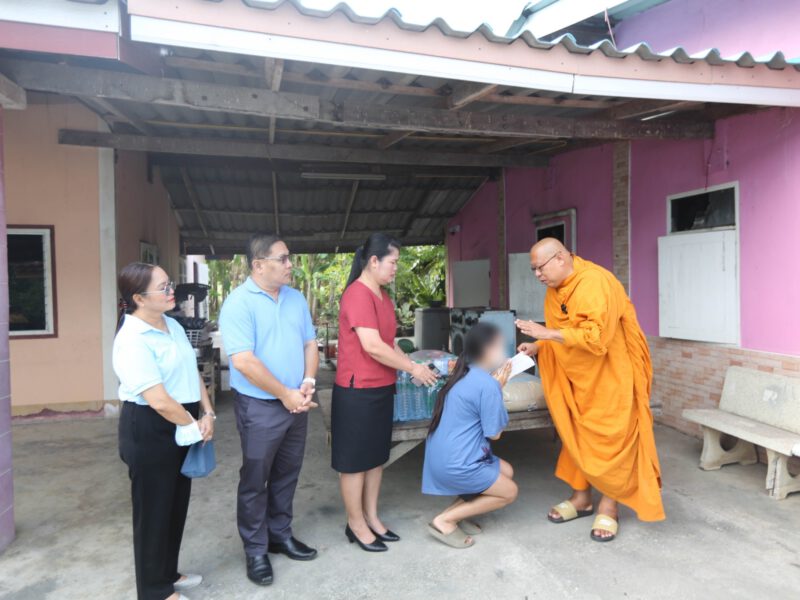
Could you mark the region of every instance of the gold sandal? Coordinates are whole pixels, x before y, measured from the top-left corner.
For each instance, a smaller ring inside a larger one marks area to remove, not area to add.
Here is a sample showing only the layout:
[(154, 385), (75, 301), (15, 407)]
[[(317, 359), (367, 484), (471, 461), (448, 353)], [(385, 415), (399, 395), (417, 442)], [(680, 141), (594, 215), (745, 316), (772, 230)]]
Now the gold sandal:
[(593, 507), (585, 510), (577, 510), (571, 501), (566, 500), (552, 507), (551, 511), (557, 512), (559, 516), (558, 518), (554, 517), (548, 513), (547, 517), (549, 521), (558, 524), (564, 523), (579, 518), (589, 516), (594, 512)]
[[(618, 521), (608, 515), (598, 514), (594, 520), (590, 535), (592, 540), (599, 542), (609, 542), (615, 539), (618, 531)], [(604, 536), (596, 535), (595, 531), (606, 532), (612, 534), (609, 536)]]

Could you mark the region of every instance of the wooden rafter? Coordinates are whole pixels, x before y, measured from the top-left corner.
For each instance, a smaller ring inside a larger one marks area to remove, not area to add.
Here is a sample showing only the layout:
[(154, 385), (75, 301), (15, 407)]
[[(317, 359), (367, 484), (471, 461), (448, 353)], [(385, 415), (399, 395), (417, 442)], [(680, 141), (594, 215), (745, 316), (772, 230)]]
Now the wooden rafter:
[[(202, 212), (196, 190), (186, 168), (182, 168), (180, 171), (183, 182), (188, 196), (192, 204), (200, 227), (205, 238), (210, 238), (209, 231), (205, 223), (205, 219)], [(213, 246), (211, 246), (212, 252), (213, 254)]]
[(664, 112), (672, 112), (692, 110), (700, 110), (705, 107), (705, 103), (700, 102), (678, 101), (637, 100), (628, 102), (606, 109), (600, 114), (600, 118), (617, 119), (631, 119)]
[(102, 98), (83, 97), (79, 99), (86, 104), (97, 113), (102, 115), (103, 113), (112, 115), (118, 120), (126, 123), (141, 133), (147, 135), (154, 134), (154, 129), (145, 121), (139, 119), (110, 101)]
[[(405, 96), (429, 97), (433, 98), (440, 97), (447, 98), (440, 89), (436, 89), (412, 85), (401, 85), (378, 82), (372, 82), (343, 78), (316, 78), (303, 74), (291, 72), (284, 72), (284, 81), (306, 85), (327, 86), (342, 89)], [(566, 99), (514, 94), (487, 93), (480, 100), (489, 103), (537, 106), (548, 106), (593, 109), (606, 108), (615, 105), (609, 101), (565, 98)]]
[(496, 155), (488, 156), (465, 153), (453, 153), (435, 152), (427, 153), (393, 150), (380, 151), (367, 149), (298, 144), (272, 144), (247, 141), (199, 138), (176, 138), (132, 135), (74, 130), (59, 130), (59, 140), (61, 144), (95, 147), (106, 147), (125, 150), (193, 155), (222, 156), (297, 161), (367, 164), (421, 165), (490, 167), (531, 166), (541, 166), (547, 163), (545, 158)]
[(473, 102), (483, 99), (488, 95), (493, 93), (498, 89), (499, 85), (480, 83), (462, 83), (453, 88), (451, 92), (447, 97), (447, 105), (450, 110), (458, 110)]
[(142, 75), (16, 60), (7, 60), (0, 64), (23, 88), (69, 95), (97, 97), (184, 108), (195, 110), (323, 122), (347, 127), (398, 130), (415, 130), (442, 133), (496, 137), (552, 137), (618, 139), (661, 138), (704, 138), (713, 135), (712, 124), (704, 122), (682, 122), (665, 119), (648, 122), (532, 116), (517, 113), (498, 115), (482, 112), (386, 106), (378, 104), (352, 104), (323, 101), (319, 97), (253, 88), (158, 78)]
[[(220, 242), (247, 241), (252, 234), (247, 231), (225, 232), (213, 232), (207, 239), (200, 230), (183, 230), (181, 235), (188, 240), (201, 243), (210, 241), (214, 243)], [(327, 229), (313, 234), (314, 241), (327, 241), (334, 245), (351, 241), (363, 241), (364, 234), (372, 233), (372, 229), (365, 229), (349, 230), (345, 237), (341, 237), (341, 229)], [(294, 236), (290, 234), (285, 234), (281, 238), (285, 241), (308, 241), (308, 236)], [(402, 235), (402, 229), (389, 228), (381, 231), (390, 235)]]
[(410, 215), (406, 221), (404, 228), (401, 235), (401, 239), (406, 238), (410, 232), (421, 211), (422, 211), (428, 202), (436, 193), (435, 191), (431, 191), (421, 197), (414, 206)]
[(481, 153), (487, 154), (496, 152), (500, 152), (508, 149), (525, 145), (542, 140), (538, 138), (511, 138), (509, 139), (501, 139), (491, 143), (479, 146), (476, 150)]
[[(279, 91), (284, 70), (284, 61), (281, 59), (265, 59), (265, 80), (269, 86), (270, 90), (275, 92)], [(275, 142), (276, 124), (277, 120), (275, 116), (270, 116), (269, 123), (268, 137), (270, 145)]]
[(390, 147), (415, 133), (414, 131), (404, 131), (400, 130), (385, 135), (377, 140), (376, 147), (380, 149), (386, 149)]
[(359, 180), (354, 180), (352, 184), (351, 190), (344, 218), (344, 222), (342, 228), (339, 239), (343, 241), (346, 237), (348, 230), (349, 223), (359, 186)]
[(276, 235), (280, 235), (280, 223), (279, 200), (278, 191), (277, 176), (274, 170), (271, 175), (272, 191), (273, 207), (275, 230)]

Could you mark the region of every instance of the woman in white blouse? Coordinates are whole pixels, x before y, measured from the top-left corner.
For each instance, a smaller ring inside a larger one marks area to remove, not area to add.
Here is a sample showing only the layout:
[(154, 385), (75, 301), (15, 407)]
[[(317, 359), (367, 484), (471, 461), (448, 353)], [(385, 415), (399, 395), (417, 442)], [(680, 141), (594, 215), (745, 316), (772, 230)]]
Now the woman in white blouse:
[(128, 465), (131, 482), (135, 570), (139, 600), (184, 600), (181, 591), (201, 584), (202, 577), (198, 575), (183, 575), (178, 572), (178, 557), (190, 498), (191, 480), (179, 472), (189, 447), (176, 444), (176, 427), (188, 427), (187, 432), (198, 428), (203, 440), (212, 439), (215, 417), (207, 392), (198, 373), (195, 354), (180, 323), (163, 314), (175, 307), (174, 286), (163, 269), (145, 263), (133, 263), (122, 269), (117, 280), (121, 297), (119, 322), (113, 349), (113, 367), (120, 381), (119, 394), (122, 404), (119, 427), (119, 449), (122, 460)]

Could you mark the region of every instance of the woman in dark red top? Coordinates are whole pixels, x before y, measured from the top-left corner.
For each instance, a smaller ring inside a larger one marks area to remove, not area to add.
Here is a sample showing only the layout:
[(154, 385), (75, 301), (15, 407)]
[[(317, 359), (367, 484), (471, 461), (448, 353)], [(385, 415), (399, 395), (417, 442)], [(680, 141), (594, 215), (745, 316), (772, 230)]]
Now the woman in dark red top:
[(337, 373), (332, 396), (332, 466), (340, 475), (341, 491), (347, 514), (346, 537), (366, 551), (378, 552), (388, 550), (384, 542), (400, 540), (398, 536), (386, 528), (378, 517), (378, 503), (382, 474), (382, 466), (389, 458), (393, 417), (393, 401), (397, 370), (406, 371), (426, 385), (432, 385), (437, 377), (425, 366), (412, 362), (395, 344), (396, 322), (394, 305), (384, 287), (395, 279), (401, 243), (383, 234), (374, 232), (355, 253), (351, 274), (340, 304)]

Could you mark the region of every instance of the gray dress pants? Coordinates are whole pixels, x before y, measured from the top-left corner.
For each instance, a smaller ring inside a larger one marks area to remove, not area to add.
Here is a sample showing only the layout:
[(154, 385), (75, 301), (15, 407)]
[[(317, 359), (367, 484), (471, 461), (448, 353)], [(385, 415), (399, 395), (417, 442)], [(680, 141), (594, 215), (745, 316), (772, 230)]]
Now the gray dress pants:
[(291, 538), (292, 504), (303, 460), (307, 431), (308, 413), (290, 414), (279, 400), (263, 400), (236, 393), (235, 410), (243, 455), (237, 499), (237, 520), (238, 528), (247, 556), (258, 556), (266, 554), (269, 541), (278, 542)]

